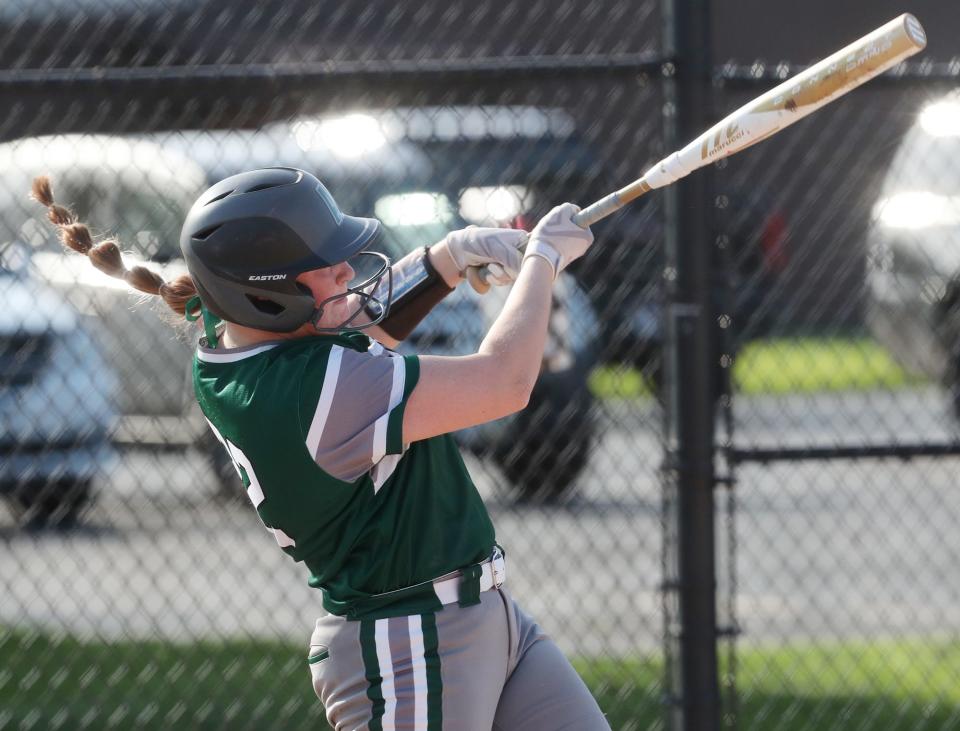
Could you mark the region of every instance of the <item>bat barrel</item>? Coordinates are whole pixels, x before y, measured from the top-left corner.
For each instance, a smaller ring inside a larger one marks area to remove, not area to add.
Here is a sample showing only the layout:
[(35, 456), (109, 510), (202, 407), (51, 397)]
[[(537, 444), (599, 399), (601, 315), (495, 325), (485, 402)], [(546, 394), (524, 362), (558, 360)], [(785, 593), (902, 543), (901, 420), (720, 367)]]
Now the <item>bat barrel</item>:
[(783, 129), (925, 48), (927, 41), (926, 33), (916, 17), (909, 13), (905, 13), (736, 110), (680, 150), (661, 160), (636, 181), (590, 205), (575, 215), (572, 221), (585, 228), (608, 216), (645, 192), (671, 184), (705, 165), (743, 150)]
[(642, 178), (654, 189), (671, 184), (703, 166), (741, 151), (787, 127), (861, 85), (923, 49), (928, 41), (920, 22), (911, 14), (905, 13), (812, 66), (733, 112), (684, 147), (653, 166)]

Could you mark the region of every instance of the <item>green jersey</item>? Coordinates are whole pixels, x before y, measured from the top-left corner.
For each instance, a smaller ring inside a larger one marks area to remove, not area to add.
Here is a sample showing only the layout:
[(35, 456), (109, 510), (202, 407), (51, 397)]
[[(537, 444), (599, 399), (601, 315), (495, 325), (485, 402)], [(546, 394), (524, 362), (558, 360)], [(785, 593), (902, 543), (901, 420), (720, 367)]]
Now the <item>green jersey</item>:
[(405, 445), (402, 432), (403, 412), (420, 373), (417, 356), (399, 356), (359, 332), (263, 343), (239, 349), (209, 349), (202, 340), (194, 360), (194, 389), (204, 415), (232, 458), (255, 510), (285, 552), (310, 569), (310, 585), (321, 589), (326, 610), (352, 618), (394, 616), (438, 610), (441, 606), (428, 581), (489, 557), (496, 540), (490, 518), (449, 434)]

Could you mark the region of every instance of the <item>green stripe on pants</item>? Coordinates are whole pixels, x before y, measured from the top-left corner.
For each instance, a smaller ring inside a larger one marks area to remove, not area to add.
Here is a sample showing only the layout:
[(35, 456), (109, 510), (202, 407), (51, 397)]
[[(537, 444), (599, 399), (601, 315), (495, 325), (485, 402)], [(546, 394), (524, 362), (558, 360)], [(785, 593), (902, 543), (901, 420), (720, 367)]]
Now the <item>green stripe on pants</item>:
[(442, 731), (443, 722), (442, 715), (442, 691), (441, 664), (438, 649), (438, 637), (435, 613), (421, 615), (424, 646), (424, 657), (426, 669), (427, 688), (428, 724), (427, 731)]
[(361, 620), (360, 629), (360, 641), (362, 657), (367, 684), (367, 696), (372, 704), (372, 716), (369, 726), (370, 731), (382, 731), (382, 722), (385, 706), (382, 690), (382, 678), (380, 674), (375, 637), (376, 620)]

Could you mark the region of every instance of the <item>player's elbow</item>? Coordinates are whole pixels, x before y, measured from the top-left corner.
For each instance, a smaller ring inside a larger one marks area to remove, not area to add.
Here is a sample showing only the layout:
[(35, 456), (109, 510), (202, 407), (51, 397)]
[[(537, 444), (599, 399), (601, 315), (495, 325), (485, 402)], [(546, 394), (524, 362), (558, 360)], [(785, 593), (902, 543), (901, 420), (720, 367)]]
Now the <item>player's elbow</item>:
[(491, 421), (511, 415), (524, 409), (529, 402), (529, 394), (525, 395), (518, 393), (512, 394), (500, 394), (489, 403), (490, 409), (486, 421)]
[(504, 416), (523, 410), (529, 403), (532, 391), (536, 382), (537, 374), (531, 374), (524, 372), (520, 372), (507, 379), (501, 390), (501, 400), (505, 411)]

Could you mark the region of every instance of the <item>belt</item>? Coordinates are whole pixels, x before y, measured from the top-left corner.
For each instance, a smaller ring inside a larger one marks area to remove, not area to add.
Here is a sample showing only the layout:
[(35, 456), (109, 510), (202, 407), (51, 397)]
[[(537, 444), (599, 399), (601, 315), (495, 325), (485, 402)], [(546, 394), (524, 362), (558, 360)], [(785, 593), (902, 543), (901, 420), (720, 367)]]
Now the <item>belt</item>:
[(323, 606), (329, 613), (352, 620), (368, 618), (382, 618), (400, 615), (394, 613), (390, 606), (419, 599), (429, 601), (435, 597), (442, 606), (455, 603), (462, 607), (471, 606), (480, 602), (479, 594), (502, 585), (505, 579), (504, 552), (495, 545), (490, 557), (479, 563), (467, 566), (434, 579), (403, 588), (364, 597), (347, 602), (336, 602), (324, 589)]
[[(500, 548), (495, 548), (491, 557), (485, 561), (469, 568), (479, 573), (479, 593), (501, 586), (504, 582), (506, 573), (504, 556)], [(462, 602), (462, 588), (465, 578), (475, 578), (472, 576), (468, 577), (468, 570), (467, 569), (433, 580), (433, 589), (441, 604), (445, 605)]]

